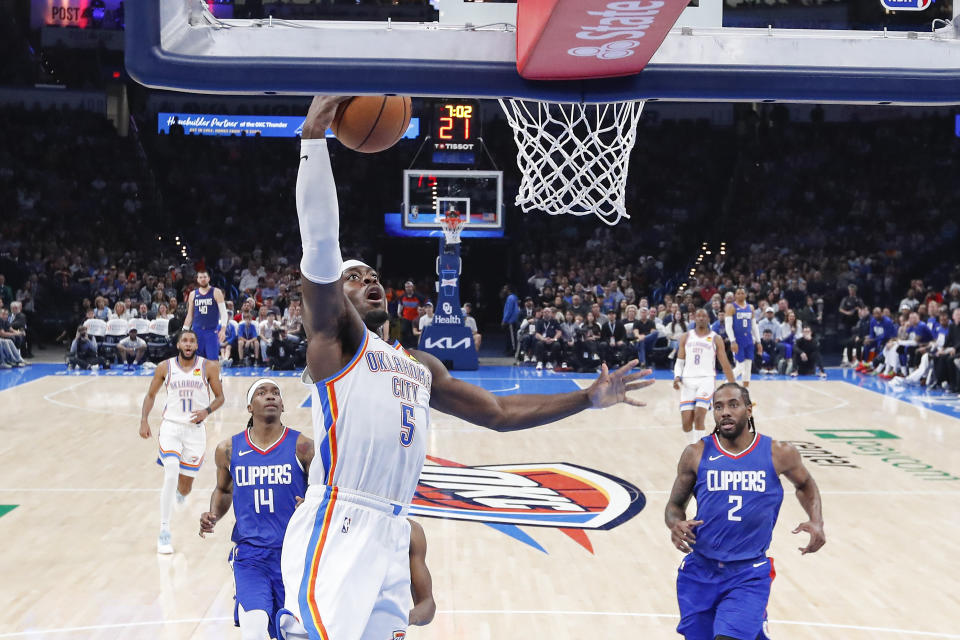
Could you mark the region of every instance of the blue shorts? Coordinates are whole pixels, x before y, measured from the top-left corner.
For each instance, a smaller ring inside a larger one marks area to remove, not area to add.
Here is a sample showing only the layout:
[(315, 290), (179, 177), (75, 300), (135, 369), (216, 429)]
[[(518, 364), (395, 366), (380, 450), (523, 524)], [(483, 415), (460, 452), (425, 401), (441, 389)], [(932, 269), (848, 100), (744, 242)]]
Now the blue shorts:
[(248, 544), (240, 543), (230, 553), (234, 573), (236, 589), (234, 614), (235, 626), (239, 626), (239, 606), (243, 607), (244, 611), (261, 610), (266, 611), (269, 621), (270, 638), (276, 637), (274, 622), (276, 614), (284, 606), (284, 590), (281, 573), (281, 549), (259, 547)]
[(691, 553), (684, 558), (678, 571), (677, 584), (677, 595), (681, 618), (676, 630), (688, 640), (713, 640), (718, 634), (741, 640), (766, 639), (766, 607), (774, 574), (773, 560), (762, 556), (751, 560), (723, 563), (708, 559), (696, 553)]
[(734, 354), (736, 362), (741, 362), (749, 360), (752, 361), (756, 350), (755, 343), (752, 341), (745, 343), (741, 343), (738, 339), (737, 341), (739, 348), (736, 354)]
[(219, 362), (219, 343), (218, 332), (216, 329), (212, 330), (204, 329), (194, 329), (197, 336), (198, 345), (197, 354), (206, 359), (215, 362)]

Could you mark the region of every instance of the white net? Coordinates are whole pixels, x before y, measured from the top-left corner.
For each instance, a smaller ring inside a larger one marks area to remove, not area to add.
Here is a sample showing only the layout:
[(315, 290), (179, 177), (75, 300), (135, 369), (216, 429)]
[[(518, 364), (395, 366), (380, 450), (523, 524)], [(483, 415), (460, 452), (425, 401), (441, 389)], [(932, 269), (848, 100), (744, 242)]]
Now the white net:
[(466, 220), (460, 216), (458, 212), (449, 212), (441, 220), (441, 228), (444, 234), (446, 243), (448, 245), (460, 243), (460, 235), (462, 230), (466, 223)]
[(507, 99), (499, 101), (514, 132), (522, 179), (516, 203), (523, 211), (540, 210), (550, 214), (596, 215), (607, 224), (613, 225), (623, 218), (629, 218), (625, 205), (625, 191), (630, 153), (635, 143), (637, 127), (644, 103), (640, 101), (600, 104), (554, 103)]

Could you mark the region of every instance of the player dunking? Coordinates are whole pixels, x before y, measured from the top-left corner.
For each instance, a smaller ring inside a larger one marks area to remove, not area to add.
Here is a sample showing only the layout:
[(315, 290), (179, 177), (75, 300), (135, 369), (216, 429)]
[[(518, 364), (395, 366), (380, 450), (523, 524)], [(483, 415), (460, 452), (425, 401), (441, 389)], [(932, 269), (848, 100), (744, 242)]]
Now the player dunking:
[[(674, 545), (686, 554), (678, 570), (677, 594), (681, 618), (676, 631), (689, 640), (753, 640), (766, 637), (766, 607), (774, 574), (773, 560), (766, 557), (784, 493), (778, 475), (784, 475), (795, 485), (797, 498), (810, 519), (792, 531), (810, 533), (809, 543), (800, 549), (803, 554), (815, 552), (825, 544), (820, 493), (794, 445), (756, 434), (748, 389), (733, 383), (720, 385), (713, 396), (713, 411), (716, 424), (714, 434), (686, 447), (679, 461), (677, 474), (664, 515)], [(686, 508), (692, 494), (697, 500), (697, 513), (693, 520), (686, 520)]]
[(746, 302), (746, 291), (742, 287), (736, 289), (733, 303), (728, 303), (725, 308), (725, 325), (726, 333), (731, 342), (731, 349), (737, 364), (734, 368), (734, 373), (738, 370), (744, 387), (749, 387), (754, 355), (762, 355), (761, 343), (752, 305)]
[[(145, 439), (152, 437), (148, 419), (160, 387), (166, 386), (166, 402), (158, 432), (159, 454), (158, 463), (162, 465), (164, 474), (160, 503), (160, 532), (157, 544), (158, 554), (173, 554), (170, 526), (171, 513), (175, 499), (181, 503), (191, 490), (193, 481), (202, 465), (206, 444), (204, 420), (224, 403), (218, 363), (197, 355), (196, 334), (190, 330), (182, 330), (176, 342), (178, 355), (162, 362), (157, 366), (143, 402), (139, 435)], [(215, 395), (210, 402), (210, 391)]]
[(279, 385), (271, 379), (261, 378), (253, 383), (247, 393), (247, 409), (252, 415), (245, 431), (219, 443), (216, 449), (217, 484), (210, 498), (210, 509), (200, 516), (200, 534), (213, 533), (215, 525), (233, 505), (236, 521), (231, 538), (235, 545), (231, 555), (235, 580), (235, 624), (240, 627), (242, 640), (263, 640), (276, 637), (274, 622), (276, 612), (283, 606), (284, 594), (280, 568), (282, 542), (286, 526), (298, 503), (306, 493), (307, 472), (314, 458), (314, 444), (312, 439), (282, 424), (283, 402)]
[(674, 372), (673, 389), (681, 390), (680, 405), (683, 432), (687, 435), (690, 443), (696, 442), (703, 434), (705, 418), (714, 391), (716, 376), (716, 361), (719, 359), (724, 374), (729, 382), (734, 382), (734, 375), (727, 357), (722, 338), (709, 328), (709, 316), (704, 308), (699, 308), (694, 315), (695, 327), (680, 337)]
[(210, 277), (207, 271), (199, 271), (196, 276), (198, 287), (189, 294), (187, 302), (187, 313), (185, 317), (183, 327), (187, 329), (191, 329), (196, 333), (198, 345), (197, 352), (200, 356), (211, 361), (218, 362), (220, 348), (219, 347), (225, 336), (226, 327), (229, 320), (227, 313), (223, 292), (218, 288), (210, 286)]
[(342, 98), (317, 97), (313, 101), (304, 124), (296, 196), (303, 251), (301, 263), (304, 326), (309, 338), (303, 381), (311, 386), (316, 453), (311, 468), (306, 499), (290, 520), (284, 540), (282, 566), (287, 608), (278, 615), (280, 637), (343, 640), (405, 638), (411, 594), (409, 559), (410, 525), (405, 518), (424, 463), (432, 407), (475, 424), (502, 431), (524, 429), (557, 420), (591, 407), (605, 407), (620, 402), (643, 405), (625, 394), (652, 383), (639, 380), (650, 372), (630, 373), (635, 361), (610, 374), (606, 368), (590, 388), (564, 394), (498, 396), (452, 377), (434, 356), (387, 345), (376, 333), (387, 317), (385, 292), (374, 269), (357, 260), (342, 262), (339, 246), (339, 215), (334, 181), (324, 135)]

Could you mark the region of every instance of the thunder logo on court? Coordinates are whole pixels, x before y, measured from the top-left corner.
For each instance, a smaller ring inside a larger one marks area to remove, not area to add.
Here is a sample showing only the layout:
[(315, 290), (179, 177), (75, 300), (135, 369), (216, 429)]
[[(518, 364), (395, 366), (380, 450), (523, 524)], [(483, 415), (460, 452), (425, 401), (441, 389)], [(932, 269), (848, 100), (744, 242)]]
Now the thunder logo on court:
[(470, 467), (428, 455), (428, 464), (424, 467), (410, 511), (414, 515), (481, 522), (539, 550), (547, 552), (531, 535), (519, 527), (555, 527), (588, 550), (593, 551), (586, 531), (611, 529), (627, 521), (641, 511), (645, 505), (645, 497), (637, 487), (621, 479), (607, 474), (568, 463), (534, 463)]

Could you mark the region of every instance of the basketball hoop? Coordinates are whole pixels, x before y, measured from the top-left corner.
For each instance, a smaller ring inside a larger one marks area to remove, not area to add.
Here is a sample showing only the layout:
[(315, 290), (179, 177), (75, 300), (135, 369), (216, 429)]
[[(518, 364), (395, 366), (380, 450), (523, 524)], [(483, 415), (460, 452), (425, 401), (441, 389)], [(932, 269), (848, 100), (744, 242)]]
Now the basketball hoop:
[(441, 220), (441, 228), (444, 234), (447, 245), (459, 244), (461, 232), (467, 221), (460, 216), (459, 212), (452, 210), (447, 212)]
[(517, 162), (523, 176), (516, 201), (523, 211), (540, 210), (550, 214), (595, 215), (608, 225), (614, 225), (623, 218), (629, 218), (625, 205), (625, 190), (630, 153), (635, 143), (637, 127), (644, 102), (636, 101), (599, 104), (563, 103), (501, 99), (500, 103), (513, 130), (518, 150)]

